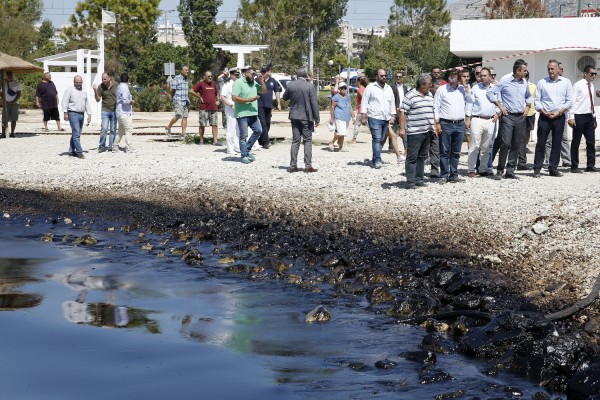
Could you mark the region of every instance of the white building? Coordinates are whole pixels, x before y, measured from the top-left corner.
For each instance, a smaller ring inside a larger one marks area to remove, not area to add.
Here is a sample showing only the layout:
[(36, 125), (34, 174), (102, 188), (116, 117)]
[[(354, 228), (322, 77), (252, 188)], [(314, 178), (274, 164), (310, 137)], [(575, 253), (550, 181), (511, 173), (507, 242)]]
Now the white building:
[(588, 64), (600, 67), (600, 21), (596, 18), (545, 18), (537, 19), (457, 20), (451, 22), (450, 51), (459, 57), (481, 59), (484, 66), (493, 66), (499, 76), (512, 72), (512, 65), (517, 58), (524, 59), (528, 64), (531, 79), (535, 82), (547, 76), (547, 64), (549, 59), (555, 59), (562, 62), (565, 72), (564, 76), (574, 82), (582, 78), (582, 68)]
[(157, 27), (157, 34), (156, 38), (158, 43), (170, 43), (176, 46), (180, 46), (185, 47), (188, 45), (181, 25), (179, 24), (170, 23), (167, 20), (167, 24), (159, 24)]

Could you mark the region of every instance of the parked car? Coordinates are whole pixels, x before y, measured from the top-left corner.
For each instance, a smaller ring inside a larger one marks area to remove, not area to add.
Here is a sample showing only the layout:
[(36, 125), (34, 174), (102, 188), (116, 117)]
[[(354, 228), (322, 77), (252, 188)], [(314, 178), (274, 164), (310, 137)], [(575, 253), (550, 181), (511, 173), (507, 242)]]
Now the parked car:
[[(285, 92), (287, 88), (287, 84), (292, 81), (291, 75), (285, 74), (273, 73), (271, 76), (279, 83), (283, 91), (280, 94), (282, 97)], [(275, 93), (272, 98), (275, 99)]]

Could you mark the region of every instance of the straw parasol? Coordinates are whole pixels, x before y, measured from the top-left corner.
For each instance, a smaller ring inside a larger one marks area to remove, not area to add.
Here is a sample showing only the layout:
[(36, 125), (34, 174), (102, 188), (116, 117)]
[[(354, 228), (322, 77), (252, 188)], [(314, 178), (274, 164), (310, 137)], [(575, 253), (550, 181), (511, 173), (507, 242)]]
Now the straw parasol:
[[(4, 71), (11, 71), (14, 73), (19, 73), (42, 72), (44, 69), (28, 62), (17, 57), (13, 56), (0, 52), (0, 84), (4, 87)], [(5, 94), (2, 90), (2, 97), (1, 102), (3, 107), (6, 108), (5, 98)]]

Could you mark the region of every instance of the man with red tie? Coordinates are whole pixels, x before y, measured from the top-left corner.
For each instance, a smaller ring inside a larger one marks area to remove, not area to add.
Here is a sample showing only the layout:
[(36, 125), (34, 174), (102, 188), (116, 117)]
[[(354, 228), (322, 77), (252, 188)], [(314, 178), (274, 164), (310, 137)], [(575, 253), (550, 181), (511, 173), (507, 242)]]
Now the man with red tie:
[(585, 172), (598, 172), (600, 169), (595, 167), (595, 129), (597, 125), (594, 104), (594, 88), (593, 81), (597, 73), (595, 68), (588, 64), (584, 69), (583, 79), (577, 82), (573, 86), (573, 101), (569, 115), (568, 124), (572, 127), (573, 131), (571, 146), (571, 173), (579, 173), (583, 172), (579, 168), (579, 147), (582, 135), (585, 138), (586, 144), (587, 166)]

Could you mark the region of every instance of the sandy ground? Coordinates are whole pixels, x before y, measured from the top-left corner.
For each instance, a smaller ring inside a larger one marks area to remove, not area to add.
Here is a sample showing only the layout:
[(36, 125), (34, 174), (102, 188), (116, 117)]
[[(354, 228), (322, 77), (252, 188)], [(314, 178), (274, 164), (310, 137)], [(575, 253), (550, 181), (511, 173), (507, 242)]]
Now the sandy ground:
[[(238, 158), (225, 155), (225, 147), (202, 146), (167, 140), (162, 134), (172, 113), (137, 113), (134, 118), (134, 144), (138, 153), (97, 153), (99, 126), (86, 127), (82, 139), (86, 159), (78, 159), (68, 155), (69, 132), (48, 132), (42, 132), (41, 111), (24, 110), (17, 128), (17, 138), (0, 139), (0, 187), (77, 196), (93, 196), (163, 202), (185, 199), (194, 207), (204, 207), (199, 199), (210, 199), (224, 210), (234, 206), (243, 209), (249, 218), (295, 220), (300, 227), (332, 223), (346, 233), (360, 231), (395, 239), (410, 245), (420, 252), (444, 251), (466, 263), (496, 270), (508, 276), (516, 288), (541, 303), (558, 297), (572, 300), (586, 295), (600, 271), (600, 173), (571, 174), (563, 167), (564, 177), (532, 178), (532, 171), (516, 171), (522, 179), (496, 181), (485, 178), (469, 178), (463, 183), (441, 185), (433, 182), (418, 190), (404, 190), (404, 166), (397, 164), (395, 155), (384, 153), (384, 168), (373, 170), (365, 161), (371, 158), (371, 139), (366, 131), (360, 134), (358, 143), (349, 147), (349, 152), (330, 152), (325, 145), (331, 137), (324, 122), (318, 129), (313, 142), (313, 166), (320, 170), (316, 173), (288, 173), (291, 131), (286, 112), (274, 112), (271, 137), (276, 139), (270, 149), (256, 152), (256, 162), (243, 165)], [(193, 113), (187, 133), (197, 133), (197, 113)], [(459, 172), (466, 176), (466, 155), (462, 155)], [(585, 163), (585, 152), (582, 144), (581, 161)], [(219, 127), (219, 137), (224, 138), (225, 130)], [(328, 113), (322, 113), (322, 121), (327, 122)], [(301, 168), (303, 153), (301, 147), (299, 158)], [(177, 124), (172, 132), (180, 132)]]

